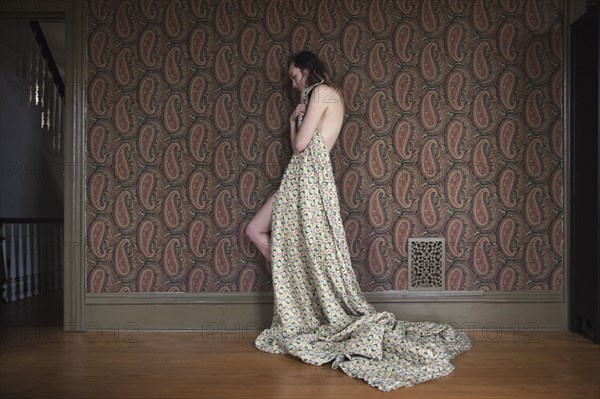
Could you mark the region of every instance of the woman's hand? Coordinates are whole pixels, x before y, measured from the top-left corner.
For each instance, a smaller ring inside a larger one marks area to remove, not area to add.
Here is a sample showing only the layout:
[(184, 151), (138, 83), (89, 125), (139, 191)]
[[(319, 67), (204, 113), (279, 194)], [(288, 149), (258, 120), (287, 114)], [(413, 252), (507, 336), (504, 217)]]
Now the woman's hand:
[(304, 116), (306, 111), (307, 106), (304, 104), (298, 104), (292, 113), (291, 117), (290, 118), (290, 122), (293, 123), (294, 123), (300, 115)]

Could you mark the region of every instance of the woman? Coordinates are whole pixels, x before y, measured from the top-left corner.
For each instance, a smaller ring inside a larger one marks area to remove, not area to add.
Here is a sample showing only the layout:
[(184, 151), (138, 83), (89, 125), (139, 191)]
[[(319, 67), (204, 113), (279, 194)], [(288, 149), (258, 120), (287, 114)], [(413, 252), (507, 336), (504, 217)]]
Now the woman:
[(302, 93), (302, 102), (295, 107), (290, 119), (291, 140), (294, 152), (277, 193), (266, 202), (249, 225), (247, 233), (263, 255), (272, 262), (274, 301), (273, 325), (261, 333), (255, 341), (256, 348), (267, 352), (293, 355), (308, 363), (318, 365), (333, 362), (332, 367), (341, 369), (350, 376), (362, 379), (373, 386), (386, 391), (444, 376), (453, 370), (452, 358), (470, 348), (470, 339), (464, 334), (445, 324), (398, 322), (390, 312), (378, 312), (365, 300), (353, 271), (340, 214), (338, 198), (329, 155), (342, 127), (344, 105), (340, 91), (330, 80), (323, 62), (314, 53), (302, 52), (292, 57), (288, 70), (294, 88)]
[[(344, 114), (344, 106), (340, 91), (329, 79), (325, 65), (316, 55), (308, 51), (304, 51), (297, 54), (289, 60), (288, 73), (292, 83), (292, 88), (300, 93), (300, 97), (305, 97), (295, 108), (290, 117), (290, 138), (294, 154), (301, 152), (307, 147), (315, 132), (318, 130), (329, 152), (331, 150), (341, 130)], [(275, 195), (273, 193), (249, 224), (246, 230), (247, 235), (267, 260), (271, 262), (271, 233), (273, 200)], [(311, 100), (310, 113), (307, 113), (309, 99)], [(300, 125), (304, 126), (299, 129)]]

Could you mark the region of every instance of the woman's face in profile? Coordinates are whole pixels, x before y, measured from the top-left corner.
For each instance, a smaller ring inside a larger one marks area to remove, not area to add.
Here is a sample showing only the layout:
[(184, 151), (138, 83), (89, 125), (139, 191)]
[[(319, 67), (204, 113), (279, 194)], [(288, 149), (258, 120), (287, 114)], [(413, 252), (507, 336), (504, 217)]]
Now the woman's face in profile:
[(290, 78), (292, 81), (292, 85), (294, 89), (300, 91), (306, 87), (306, 81), (308, 74), (308, 69), (301, 69), (297, 67), (293, 64), (291, 64), (288, 71)]

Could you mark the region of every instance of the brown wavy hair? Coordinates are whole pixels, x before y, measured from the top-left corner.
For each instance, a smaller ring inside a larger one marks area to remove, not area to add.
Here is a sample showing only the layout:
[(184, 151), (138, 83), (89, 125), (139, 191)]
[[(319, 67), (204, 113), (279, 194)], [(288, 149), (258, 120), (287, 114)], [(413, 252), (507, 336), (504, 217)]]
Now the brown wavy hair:
[[(339, 94), (343, 102), (343, 96), (339, 87), (331, 78), (327, 66), (315, 53), (306, 50), (297, 53), (291, 56), (288, 63), (288, 68), (292, 65), (300, 69), (304, 69), (308, 70), (308, 74), (306, 84), (307, 88), (322, 81), (327, 85), (334, 88)], [(294, 91), (290, 84), (290, 90), (291, 94), (290, 99), (294, 105), (298, 103), (298, 94)]]

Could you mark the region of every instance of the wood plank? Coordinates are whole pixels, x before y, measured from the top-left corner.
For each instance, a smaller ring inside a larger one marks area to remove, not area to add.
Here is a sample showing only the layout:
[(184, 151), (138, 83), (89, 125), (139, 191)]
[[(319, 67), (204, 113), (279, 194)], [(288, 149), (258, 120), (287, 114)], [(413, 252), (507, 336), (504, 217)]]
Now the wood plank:
[(259, 351), (252, 346), (256, 333), (163, 332), (89, 331), (85, 333), (66, 332), (54, 327), (20, 327), (2, 326), (0, 332), (0, 398), (7, 398), (219, 398), (247, 398), (308, 399), (331, 398), (462, 398), (493, 399), (523, 397), (534, 399), (588, 399), (600, 397), (600, 348), (584, 337), (564, 331), (538, 331), (525, 336), (519, 332), (501, 331), (493, 336), (487, 331), (469, 331), (474, 343), (473, 349), (455, 359), (456, 370), (449, 376), (412, 387), (384, 393), (327, 365), (319, 367), (308, 365), (290, 356), (271, 355)]

